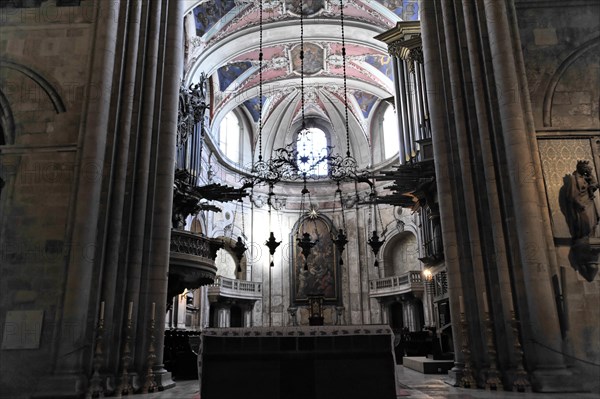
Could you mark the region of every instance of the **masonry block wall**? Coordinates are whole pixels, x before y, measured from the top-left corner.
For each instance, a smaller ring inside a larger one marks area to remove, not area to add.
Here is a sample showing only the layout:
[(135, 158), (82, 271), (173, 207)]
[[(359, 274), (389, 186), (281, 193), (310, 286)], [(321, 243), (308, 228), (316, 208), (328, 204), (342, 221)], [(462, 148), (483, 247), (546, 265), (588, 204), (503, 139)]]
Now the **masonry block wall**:
[[(0, 147), (0, 176), (5, 182), (0, 199), (0, 323), (3, 327), (0, 369), (0, 389), (5, 397), (28, 397), (36, 387), (39, 378), (52, 369), (66, 277), (65, 262), (67, 253), (74, 253), (89, 267), (94, 255), (94, 243), (78, 241), (71, 233), (74, 188), (78, 176), (85, 174), (90, 179), (101, 179), (101, 165), (81, 165), (78, 156), (80, 129), (82, 123), (86, 96), (98, 96), (87, 91), (94, 26), (92, 2), (84, 1), (81, 5), (59, 6), (54, 2), (45, 2), (38, 7), (28, 8), (9, 7), (0, 9), (0, 87), (2, 103), (4, 145)], [(28, 311), (43, 312), (40, 318), (22, 318)], [(89, 343), (79, 342), (75, 344), (83, 351)], [(75, 339), (75, 335), (63, 334), (63, 339)]]
[(568, 364), (582, 370), (587, 376), (592, 390), (599, 391), (597, 366), (590, 365), (600, 363), (600, 314), (597, 309), (600, 298), (600, 281), (597, 276), (593, 282), (588, 282), (576, 271), (569, 258), (570, 234), (559, 200), (564, 177), (575, 171), (577, 160), (587, 160), (592, 163), (597, 175), (600, 167), (600, 115), (599, 111), (600, 91), (600, 5), (593, 1), (567, 2), (540, 2), (516, 1), (516, 9), (533, 115), (543, 174), (543, 178), (558, 261), (556, 277), (559, 282), (559, 301), (563, 310), (562, 328), (565, 340), (563, 348), (554, 348), (568, 353)]
[[(151, 311), (156, 304), (156, 325), (164, 324), (170, 232), (178, 89), (183, 69), (183, 1), (144, 2), (135, 0), (25, 1), (2, 2), (0, 9), (0, 97), (2, 137), (0, 144), (0, 177), (4, 183), (0, 194), (1, 276), (0, 322), (3, 326), (0, 370), (2, 394), (12, 397), (71, 397), (85, 394), (92, 369), (99, 314), (103, 313), (105, 338), (100, 369), (109, 391), (120, 384), (126, 326), (131, 319), (131, 371), (145, 376)], [(162, 366), (162, 336), (155, 342), (157, 383), (164, 389), (174, 384)]]

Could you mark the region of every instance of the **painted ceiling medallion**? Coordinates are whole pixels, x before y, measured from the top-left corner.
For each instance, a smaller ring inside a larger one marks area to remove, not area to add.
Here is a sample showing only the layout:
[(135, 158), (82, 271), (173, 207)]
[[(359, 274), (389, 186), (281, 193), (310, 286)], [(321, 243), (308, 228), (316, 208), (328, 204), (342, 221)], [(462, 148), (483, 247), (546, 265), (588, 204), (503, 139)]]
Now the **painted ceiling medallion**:
[[(321, 47), (313, 43), (304, 43), (304, 75), (313, 75), (323, 70), (324, 68), (324, 49)], [(291, 49), (292, 71), (299, 74), (301, 73), (301, 61), (300, 57), (301, 45), (296, 45)]]
[(287, 11), (292, 14), (296, 15), (300, 15), (301, 5), (303, 2), (304, 16), (311, 16), (317, 13), (325, 8), (325, 0), (286, 0), (285, 3)]

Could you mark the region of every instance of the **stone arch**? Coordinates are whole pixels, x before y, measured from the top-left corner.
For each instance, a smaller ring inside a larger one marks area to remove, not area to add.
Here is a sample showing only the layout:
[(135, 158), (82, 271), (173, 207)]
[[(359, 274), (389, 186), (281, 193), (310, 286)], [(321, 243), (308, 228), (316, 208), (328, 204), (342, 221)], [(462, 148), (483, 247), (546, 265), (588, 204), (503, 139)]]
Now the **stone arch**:
[[(215, 262), (218, 270), (220, 271), (219, 266), (219, 260), (223, 260), (223, 265), (221, 266), (228, 268), (227, 270), (231, 272), (226, 275), (221, 274), (223, 277), (240, 279), (244, 279), (247, 272), (247, 259), (248, 255), (246, 252), (239, 262), (233, 249), (237, 240), (230, 237), (221, 236), (217, 238), (222, 241), (223, 241), (224, 245), (222, 249), (218, 253)], [(228, 262), (229, 257), (234, 263), (232, 272), (228, 269), (233, 266)], [(240, 269), (237, 269), (238, 265)]]
[(13, 113), (8, 100), (6, 96), (2, 90), (0, 90), (0, 130), (1, 128), (0, 137), (0, 145), (7, 145), (14, 144), (15, 136), (15, 125)]
[(382, 261), (381, 266), (385, 277), (401, 275), (409, 271), (422, 269), (418, 256), (418, 237), (416, 233), (405, 227), (405, 230), (395, 234), (387, 240), (382, 250)]
[(542, 114), (544, 127), (552, 127), (552, 111), (556, 90), (560, 81), (571, 66), (582, 57), (593, 53), (594, 48), (600, 45), (600, 37), (596, 37), (584, 43), (567, 56), (551, 77), (546, 88), (544, 96)]
[(58, 92), (51, 83), (40, 74), (34, 70), (24, 65), (4, 59), (0, 59), (0, 68), (12, 69), (20, 72), (28, 77), (40, 86), (44, 90), (55, 109), (56, 113), (61, 113), (66, 112), (66, 108), (62, 99)]
[[(18, 72), (34, 82), (38, 86), (40, 87), (47, 96), (54, 110), (57, 114), (67, 112), (64, 103), (60, 95), (53, 85), (49, 81), (36, 71), (26, 66), (16, 62), (0, 58), (0, 69), (9, 69)], [(4, 91), (0, 89), (0, 145), (11, 145), (15, 143), (16, 135), (16, 126), (14, 114), (9, 98)]]

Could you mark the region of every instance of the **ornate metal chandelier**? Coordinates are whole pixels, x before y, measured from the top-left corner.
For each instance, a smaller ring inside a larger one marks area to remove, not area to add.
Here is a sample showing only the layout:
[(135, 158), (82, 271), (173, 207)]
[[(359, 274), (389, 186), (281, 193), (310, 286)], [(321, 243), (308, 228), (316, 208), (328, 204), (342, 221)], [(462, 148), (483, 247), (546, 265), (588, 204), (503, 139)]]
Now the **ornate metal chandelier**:
[[(263, 115), (263, 69), (264, 65), (263, 40), (263, 0), (259, 0), (259, 86), (258, 151), (257, 161), (253, 163), (250, 173), (244, 180), (244, 186), (251, 187), (264, 184), (269, 188), (267, 204), (269, 208), (269, 227), (271, 218), (272, 198), (274, 194), (274, 188), (278, 183), (300, 181), (304, 183), (302, 192), (303, 198), (308, 191), (306, 184), (308, 180), (328, 179), (336, 182), (337, 188), (334, 194), (334, 203), (340, 200), (342, 219), (342, 227), (338, 229), (337, 234), (331, 233), (333, 241), (340, 256), (348, 242), (346, 234), (346, 222), (343, 213), (343, 207), (344, 203), (340, 183), (353, 181), (357, 183), (368, 183), (372, 188), (372, 183), (369, 179), (367, 170), (359, 170), (357, 160), (352, 156), (350, 148), (350, 140), (347, 83), (346, 56), (344, 21), (344, 0), (339, 0), (342, 53), (344, 121), (346, 144), (346, 154), (335, 153), (332, 146), (325, 147), (325, 151), (316, 156), (307, 156), (301, 153), (296, 142), (292, 142), (272, 151), (273, 156), (264, 160), (262, 151)], [(299, 136), (307, 133), (305, 114), (304, 53), (304, 17), (306, 9), (305, 1), (300, 1), (300, 75), (301, 127)], [(309, 233), (305, 232), (296, 240), (304, 255), (306, 268), (306, 259), (315, 243)], [(272, 230), (265, 244), (269, 249), (271, 257), (270, 265), (273, 266), (273, 256), (279, 244)], [(383, 243), (377, 238), (374, 245), (369, 241), (375, 255)], [(326, 165), (327, 173), (321, 176), (317, 171), (322, 165)]]

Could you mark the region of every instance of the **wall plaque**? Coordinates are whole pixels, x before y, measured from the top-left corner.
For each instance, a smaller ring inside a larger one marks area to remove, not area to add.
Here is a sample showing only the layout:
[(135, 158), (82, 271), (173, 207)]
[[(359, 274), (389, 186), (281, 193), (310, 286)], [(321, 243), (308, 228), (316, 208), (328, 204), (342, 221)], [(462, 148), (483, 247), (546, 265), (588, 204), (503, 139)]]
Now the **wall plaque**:
[(44, 310), (29, 310), (27, 311), (7, 311), (6, 318), (4, 325), (2, 345), (1, 350), (20, 349), (39, 349), (43, 318)]

